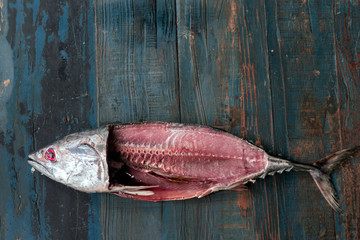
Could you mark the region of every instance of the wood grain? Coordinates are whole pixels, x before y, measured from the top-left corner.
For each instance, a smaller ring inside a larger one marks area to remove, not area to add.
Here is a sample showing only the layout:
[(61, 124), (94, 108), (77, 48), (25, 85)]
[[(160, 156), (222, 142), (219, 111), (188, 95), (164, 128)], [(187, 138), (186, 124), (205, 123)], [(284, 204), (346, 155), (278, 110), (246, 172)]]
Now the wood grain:
[(35, 0), (0, 0), (0, 162), (0, 188), (0, 239), (256, 239), (360, 239), (359, 155), (343, 165), (331, 175), (337, 190), (344, 215), (335, 214), (323, 198), (309, 175), (305, 173), (293, 172), (266, 178), (248, 186), (249, 190), (220, 192), (200, 199), (154, 203), (130, 200), (106, 194), (83, 194), (56, 183), (37, 173), (32, 174), (26, 160), (27, 154), (69, 133), (113, 122), (165, 121), (204, 124), (221, 128), (264, 148), (267, 152), (300, 162), (311, 163), (332, 152), (360, 144), (360, 47), (360, 4), (356, 1), (277, 0), (273, 1), (175, 0), (142, 1), (128, 0), (63, 1)]
[[(182, 121), (212, 125), (222, 128), (257, 144), (268, 146), (272, 144), (272, 129), (267, 126), (272, 124), (271, 110), (270, 87), (267, 69), (268, 61), (265, 29), (266, 25), (264, 2), (259, 1), (254, 3), (237, 1), (219, 3), (215, 2), (203, 2), (199, 4), (195, 1), (179, 1), (178, 6), (179, 28), (178, 32), (179, 52), (179, 75), (182, 112)], [(210, 229), (217, 229), (211, 236), (216, 239), (225, 236), (232, 238), (237, 235), (246, 238), (269, 238), (277, 235), (276, 204), (267, 205), (264, 198), (257, 198), (258, 192), (267, 189), (271, 192), (274, 187), (273, 183), (265, 183), (261, 181), (252, 188), (251, 193), (219, 193), (208, 197), (210, 203), (199, 207), (199, 212), (211, 213), (214, 220), (211, 224)], [(208, 222), (202, 222), (207, 218), (199, 214), (193, 229), (193, 233)], [(217, 216), (220, 209), (230, 216), (222, 217)], [(268, 199), (271, 203), (276, 202), (276, 196), (272, 194)], [(256, 208), (250, 208), (256, 204)], [(225, 211), (224, 206), (228, 206)], [(254, 34), (257, 38), (253, 38)]]
[[(332, 26), (331, 3), (320, 3), (312, 1), (306, 2), (278, 1), (277, 6), (281, 55), (285, 86), (286, 107), (290, 158), (301, 162), (310, 163), (322, 157), (331, 150), (329, 148), (334, 140), (332, 136), (336, 136), (336, 132), (326, 138), (324, 134), (325, 117), (328, 111), (328, 102), (332, 97), (332, 90), (335, 84), (334, 63), (333, 56), (334, 52)], [(312, 180), (308, 175), (292, 173), (284, 178), (284, 190), (282, 194), (283, 203), (280, 216), (284, 220), (283, 235), (286, 239), (293, 236), (300, 237), (319, 238), (323, 233), (327, 236), (335, 236), (334, 219), (332, 211), (318, 192)], [(303, 228), (296, 227), (300, 220)], [(299, 207), (304, 210), (298, 212)], [(316, 222), (313, 214), (316, 214)], [(320, 221), (323, 227), (319, 225)]]
[(1, 149), (2, 160), (6, 168), (1, 174), (2, 189), (1, 195), (5, 197), (1, 205), (1, 239), (65, 239), (86, 238), (89, 233), (90, 215), (92, 211), (90, 195), (77, 192), (55, 182), (37, 173), (32, 174), (25, 158), (29, 152), (49, 144), (53, 141), (74, 131), (90, 127), (90, 118), (92, 109), (89, 84), (93, 84), (90, 80), (90, 62), (89, 34), (86, 30), (91, 19), (88, 13), (89, 5), (70, 1), (51, 3), (47, 1), (35, 1), (31, 3), (20, 1), (9, 1), (7, 6), (9, 27), (7, 38), (11, 46), (15, 72), (13, 82), (13, 89), (11, 97), (6, 107), (8, 112), (6, 131), (2, 132)]
[[(339, 137), (338, 144), (341, 148), (355, 145), (359, 143), (360, 137), (360, 101), (359, 97), (360, 71), (360, 62), (359, 58), (360, 54), (360, 50), (358, 47), (360, 39), (360, 23), (360, 7), (359, 3), (353, 4), (346, 2), (335, 1), (332, 6), (332, 10), (334, 23), (334, 39), (336, 62), (336, 87), (334, 90), (337, 97), (338, 108), (336, 120), (336, 125)], [(350, 162), (344, 165), (343, 169), (335, 175), (339, 186), (339, 192), (343, 202), (342, 206), (346, 211), (345, 217), (336, 219), (339, 226), (336, 234), (345, 239), (360, 239), (360, 224), (359, 220), (360, 212), (359, 198), (360, 200), (359, 185), (359, 156)]]
[[(99, 92), (99, 116), (100, 124), (111, 122), (167, 121), (180, 122), (178, 90), (178, 81), (175, 6), (173, 1), (96, 1), (97, 54), (97, 77)], [(151, 203), (131, 200), (109, 195), (103, 195), (101, 201), (101, 218), (103, 235), (105, 239), (159, 239), (163, 230), (162, 226), (163, 212), (168, 212), (172, 206), (165, 203)]]

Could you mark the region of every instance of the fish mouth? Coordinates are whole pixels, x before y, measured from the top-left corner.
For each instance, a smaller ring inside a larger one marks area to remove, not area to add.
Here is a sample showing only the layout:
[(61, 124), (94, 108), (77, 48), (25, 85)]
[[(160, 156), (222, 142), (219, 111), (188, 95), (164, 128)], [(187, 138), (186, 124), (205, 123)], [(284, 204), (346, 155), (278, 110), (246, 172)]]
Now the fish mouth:
[(41, 163), (37, 161), (31, 157), (29, 155), (28, 159), (28, 163), (38, 171), (44, 174), (45, 174), (49, 173), (48, 169)]

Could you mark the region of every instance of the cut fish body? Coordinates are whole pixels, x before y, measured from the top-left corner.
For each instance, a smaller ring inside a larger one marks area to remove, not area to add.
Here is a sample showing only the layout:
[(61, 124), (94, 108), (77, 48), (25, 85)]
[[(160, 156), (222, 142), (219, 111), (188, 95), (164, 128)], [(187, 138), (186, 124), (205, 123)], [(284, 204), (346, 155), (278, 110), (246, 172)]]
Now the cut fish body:
[(292, 169), (309, 172), (327, 201), (335, 210), (340, 211), (339, 206), (335, 198), (335, 191), (328, 175), (344, 160), (353, 156), (360, 151), (360, 146), (342, 150), (320, 160), (311, 165), (302, 164), (271, 156), (261, 149), (244, 140), (222, 131), (210, 127), (169, 123), (157, 123), (128, 124), (124, 125), (109, 125), (98, 129), (72, 134), (37, 152), (29, 155), (29, 162), (34, 168), (52, 179), (84, 192), (108, 192), (130, 198), (149, 201), (178, 200), (196, 197), (202, 197), (215, 191), (233, 189), (243, 189), (245, 184), (275, 173), (281, 173)]
[(114, 146), (112, 150), (119, 154), (121, 160), (128, 164), (153, 171), (161, 175), (166, 175), (174, 177), (188, 178), (200, 180), (209, 180), (220, 181), (230, 179), (241, 179), (256, 174), (265, 169), (267, 162), (267, 154), (262, 150), (230, 134), (206, 127), (198, 127), (188, 126), (179, 128), (177, 124), (171, 124), (161, 125), (157, 123), (153, 124), (143, 124), (119, 126), (115, 126), (112, 132), (113, 136), (109, 136), (108, 145)]
[[(203, 196), (222, 189), (232, 188), (236, 185), (242, 185), (254, 177), (264, 172), (267, 164), (267, 154), (262, 150), (232, 135), (213, 128), (170, 123), (166, 124), (160, 123), (150, 123), (146, 124), (135, 124), (112, 126), (109, 131), (108, 146), (112, 157), (110, 161), (116, 160), (127, 164), (127, 173), (132, 176), (132, 184), (156, 185), (159, 187), (151, 189), (154, 193), (151, 197), (133, 194), (126, 194), (126, 197), (152, 201), (182, 199)], [(119, 191), (118, 195), (125, 195)]]

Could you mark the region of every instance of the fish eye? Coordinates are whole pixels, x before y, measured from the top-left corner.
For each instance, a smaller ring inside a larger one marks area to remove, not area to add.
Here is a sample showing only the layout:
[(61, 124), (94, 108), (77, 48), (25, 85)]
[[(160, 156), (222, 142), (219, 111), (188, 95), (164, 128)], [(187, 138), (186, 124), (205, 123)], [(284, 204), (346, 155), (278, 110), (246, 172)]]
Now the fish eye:
[(56, 161), (56, 156), (55, 152), (53, 148), (49, 148), (46, 152), (45, 155), (46, 159), (52, 161)]

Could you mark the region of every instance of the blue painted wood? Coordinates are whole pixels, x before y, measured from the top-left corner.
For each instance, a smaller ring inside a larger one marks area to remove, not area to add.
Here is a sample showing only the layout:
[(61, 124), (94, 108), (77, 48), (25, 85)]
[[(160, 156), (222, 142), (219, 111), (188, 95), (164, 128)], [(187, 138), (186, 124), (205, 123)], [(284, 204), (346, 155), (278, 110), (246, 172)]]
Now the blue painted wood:
[(354, 1), (305, 1), (289, 0), (223, 1), (163, 0), (159, 1), (101, 0), (87, 2), (35, 0), (31, 2), (20, 0), (0, 0), (0, 178), (0, 239), (243, 239), (360, 239), (359, 156), (344, 164), (332, 175), (345, 215), (335, 214), (324, 200), (308, 174), (294, 172), (259, 180), (243, 192), (220, 192), (200, 199), (155, 203), (136, 201), (105, 194), (85, 194), (77, 192), (30, 171), (25, 155), (71, 132), (111, 122), (164, 121), (197, 123), (216, 126), (253, 142), (271, 153), (304, 163), (310, 163), (332, 152), (358, 144), (360, 139), (359, 57), (360, 5)]
[[(337, 139), (337, 148), (352, 146), (359, 143), (360, 123), (360, 113), (359, 109), (360, 103), (359, 93), (360, 73), (359, 62), (360, 50), (357, 46), (359, 45), (360, 19), (360, 8), (359, 3), (355, 4), (348, 2), (335, 2), (332, 7), (333, 11), (334, 29), (334, 50), (336, 58), (336, 67), (335, 71), (336, 77), (336, 86), (333, 90), (337, 100), (336, 117), (334, 117), (335, 123), (329, 119), (328, 125), (333, 127), (339, 131)], [(344, 239), (355, 239), (360, 238), (360, 223), (359, 218), (360, 214), (359, 201), (360, 197), (359, 186), (359, 158), (354, 158), (350, 163), (346, 164), (338, 173), (334, 174), (336, 178), (339, 191), (343, 200), (341, 205), (346, 211), (345, 217), (336, 216), (336, 232), (338, 236)]]
[(97, 197), (75, 191), (48, 179), (38, 173), (32, 173), (27, 162), (27, 154), (72, 132), (96, 126), (96, 104), (91, 105), (96, 96), (95, 77), (90, 75), (95, 61), (94, 31), (92, 27), (94, 22), (93, 8), (86, 3), (69, 1), (55, 2), (35, 0), (31, 2), (19, 0), (15, 1), (1, 1), (0, 6), (2, 15), (0, 13), (1, 30), (6, 29), (2, 34), (2, 44), (10, 48), (6, 50), (1, 46), (1, 65), (13, 70), (13, 76), (6, 76), (7, 70), (1, 68), (1, 85), (7, 85), (5, 90), (10, 92), (0, 95), (2, 111), (0, 147), (2, 168), (1, 173), (1, 201), (0, 208), (1, 221), (0, 239), (81, 239), (91, 237), (97, 240), (100, 236), (100, 229), (93, 204)]
[[(96, 2), (97, 56), (97, 76), (99, 92), (99, 120), (101, 124), (112, 122), (167, 121), (180, 122), (178, 79), (176, 29), (176, 7), (173, 1), (110, 1), (104, 0)], [(101, 198), (101, 220), (104, 239), (157, 239), (170, 237), (173, 231), (168, 230), (167, 219), (174, 219), (177, 215), (171, 215), (174, 203), (157, 203), (136, 201), (105, 194)], [(181, 226), (171, 226), (177, 228)], [(176, 204), (184, 204), (180, 202)]]
[[(267, 126), (272, 125), (270, 84), (268, 76), (268, 59), (265, 28), (266, 24), (264, 1), (244, 2), (238, 1), (218, 3), (213, 1), (199, 3), (195, 1), (179, 1), (177, 11), (179, 18), (178, 36), (179, 48), (179, 74), (182, 117), (182, 121), (217, 126), (249, 140), (259, 145), (268, 146), (273, 144), (273, 136), (272, 129)], [(277, 218), (276, 198), (273, 198), (274, 184), (270, 182), (259, 181), (255, 186), (251, 186), (252, 191), (248, 193), (236, 193), (232, 192), (215, 194), (204, 199), (209, 203), (199, 205), (198, 209), (199, 215), (191, 226), (187, 238), (191, 238), (193, 234), (207, 226), (206, 230), (200, 235), (207, 236), (207, 231), (211, 230), (210, 238), (218, 239), (224, 236), (231, 238), (237, 236), (248, 239), (276, 237), (278, 225)], [(219, 210), (225, 212), (226, 217), (219, 217)], [(262, 197), (267, 189), (270, 193), (266, 199)], [(186, 217), (193, 212), (189, 211), (184, 213), (186, 221), (190, 221)], [(214, 220), (208, 223), (208, 215)], [(255, 218), (256, 214), (263, 217)]]
[[(333, 34), (331, 2), (324, 2), (310, 1), (306, 4), (299, 1), (277, 1), (277, 25), (280, 43), (279, 55), (282, 60), (282, 76), (285, 88), (281, 96), (285, 97), (287, 120), (287, 128), (285, 133), (289, 144), (286, 153), (290, 159), (306, 163), (310, 163), (330, 152), (335, 151), (334, 138), (337, 134), (336, 129), (329, 129), (326, 137), (324, 130), (325, 119), (329, 113), (330, 99), (336, 104), (332, 91), (335, 81), (334, 71), (335, 67), (334, 56)], [(280, 177), (284, 187), (278, 197), (282, 200), (280, 207), (280, 217), (282, 221), (282, 238), (307, 238), (316, 239), (325, 236), (332, 238), (336, 235), (334, 227), (334, 216), (332, 211), (321, 196), (311, 178), (307, 174), (292, 173)], [(301, 229), (298, 225), (301, 220)]]

